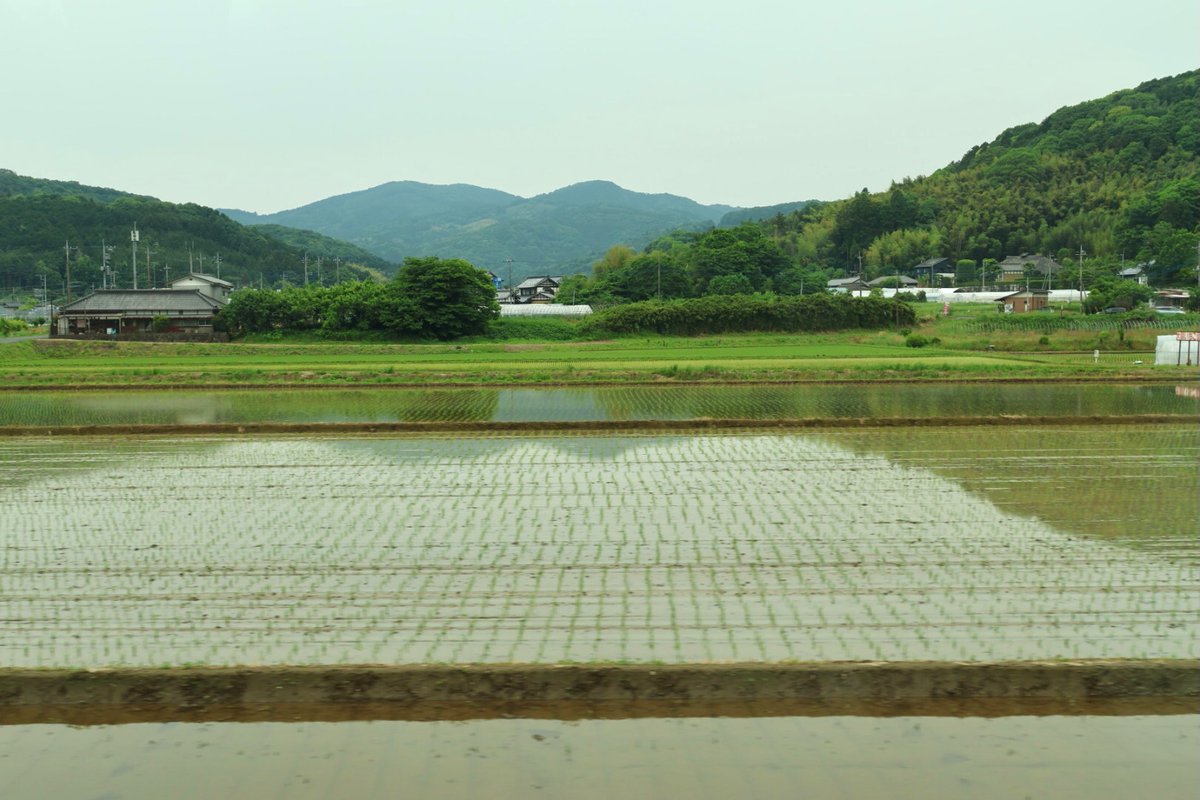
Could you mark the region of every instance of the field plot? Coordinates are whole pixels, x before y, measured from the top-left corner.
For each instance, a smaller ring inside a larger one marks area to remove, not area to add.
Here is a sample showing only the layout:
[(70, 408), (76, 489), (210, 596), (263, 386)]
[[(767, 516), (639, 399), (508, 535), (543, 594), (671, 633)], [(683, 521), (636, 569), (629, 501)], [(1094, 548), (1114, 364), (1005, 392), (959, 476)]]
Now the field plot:
[(857, 417), (950, 419), (967, 416), (1105, 416), (1200, 413), (1200, 394), (1194, 387), (1165, 384), (1140, 385), (995, 383), (984, 385), (960, 384), (892, 384), (756, 386), (638, 386), (586, 388), (444, 389), (368, 389), (314, 390), (0, 392), (0, 425), (68, 426), (73, 425), (138, 424), (400, 422), (488, 422), (716, 419), (760, 420)]
[[(1077, 518), (1073, 533), (913, 461), (870, 453), (872, 430), (814, 435), (242, 438), (21, 440), (0, 442), (0, 662), (10, 666), (54, 666), (621, 661), (946, 660), (1197, 657), (1200, 653), (1200, 576), (1185, 552), (1146, 551), (1087, 535), (1092, 509), (1063, 497)], [(1173, 516), (1194, 492), (1199, 432), (1187, 426), (1141, 428), (1144, 459), (1139, 468), (1185, 484)], [(1107, 429), (1064, 429), (1042, 460), (1061, 458), (1065, 441), (1080, 452), (1100, 452), (1112, 434)], [(972, 448), (1028, 447), (1045, 429), (982, 430)], [(1119, 462), (1110, 481), (1123, 480)]]

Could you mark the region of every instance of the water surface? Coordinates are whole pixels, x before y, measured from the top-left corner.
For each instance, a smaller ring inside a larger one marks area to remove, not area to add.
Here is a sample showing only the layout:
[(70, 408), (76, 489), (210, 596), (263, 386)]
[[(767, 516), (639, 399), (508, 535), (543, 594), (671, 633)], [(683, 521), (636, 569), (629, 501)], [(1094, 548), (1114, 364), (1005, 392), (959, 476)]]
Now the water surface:
[(1200, 413), (1200, 397), (1171, 385), (1025, 384), (990, 383), (811, 386), (706, 386), (484, 389), (396, 389), (67, 392), (0, 392), (0, 425), (180, 424), (278, 422), (283, 423), (445, 421), (537, 422), (542, 421), (672, 420), (706, 418), (761, 420), (796, 418), (947, 418), (969, 416), (1093, 416)]
[(84, 798), (197, 800), (217, 797), (301, 800), (398, 797), (456, 799), (545, 797), (646, 799), (655, 798), (823, 798), (921, 800), (1044, 798), (1063, 800), (1192, 799), (1200, 782), (1200, 716), (1159, 717), (855, 718), (648, 719), (574, 722), (507, 720), (465, 722), (252, 723), (174, 723), (78, 728), (50, 725), (0, 727), (0, 779), (5, 799)]

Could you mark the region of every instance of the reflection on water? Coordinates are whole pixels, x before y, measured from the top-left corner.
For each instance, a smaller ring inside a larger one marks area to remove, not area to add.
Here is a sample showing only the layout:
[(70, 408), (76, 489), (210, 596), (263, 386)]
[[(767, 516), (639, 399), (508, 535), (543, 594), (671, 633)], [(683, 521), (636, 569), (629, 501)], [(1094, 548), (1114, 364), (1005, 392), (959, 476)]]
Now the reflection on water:
[(1064, 531), (1096, 537), (1200, 563), (1200, 538), (1195, 535), (1200, 513), (1200, 433), (1193, 426), (1044, 426), (1001, 430), (976, 427), (957, 427), (824, 432), (816, 435), (860, 453), (881, 456), (898, 465), (928, 469), (1005, 510), (1034, 517)]
[(701, 386), (522, 389), (358, 389), (336, 390), (19, 393), (0, 393), (0, 425), (179, 424), (277, 422), (302, 423), (423, 421), (520, 421), (665, 420), (707, 418), (758, 420), (839, 417), (895, 418), (1021, 415), (1075, 416), (1153, 414), (1193, 414), (1200, 411), (1200, 398), (1169, 385), (916, 384), (908, 385), (788, 386)]
[(662, 798), (921, 798), (1053, 798), (1071, 800), (1142, 797), (1170, 800), (1195, 797), (1200, 717), (1166, 717), (858, 718), (642, 719), (569, 723), (539, 720), (501, 720), (460, 723), (425, 722), (144, 724), (79, 729), (50, 725), (0, 727), (0, 780), (6, 800), (45, 798), (142, 798), (285, 797), (290, 799), (359, 797), (477, 798), (481, 797)]

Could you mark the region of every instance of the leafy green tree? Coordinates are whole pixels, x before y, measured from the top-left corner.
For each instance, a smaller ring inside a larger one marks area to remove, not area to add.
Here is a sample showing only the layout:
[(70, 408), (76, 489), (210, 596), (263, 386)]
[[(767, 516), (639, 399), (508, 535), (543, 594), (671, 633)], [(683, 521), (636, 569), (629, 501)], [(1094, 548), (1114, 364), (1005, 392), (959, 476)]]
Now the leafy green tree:
[(627, 267), (637, 255), (636, 251), (625, 245), (618, 244), (610, 247), (602, 258), (592, 264), (592, 273), (594, 277), (601, 278), (610, 273), (619, 271)]
[(494, 287), (486, 272), (461, 259), (441, 259), (436, 257), (406, 258), (394, 280), (402, 295), (410, 299), (418, 312), (421, 330), (426, 334), (444, 340), (485, 332), (491, 320), (499, 316)]
[(655, 298), (670, 299), (692, 296), (691, 277), (685, 265), (669, 252), (656, 251), (637, 256), (624, 269), (612, 276), (611, 284), (615, 293), (621, 298), (628, 301), (637, 301)]
[(1152, 288), (1133, 281), (1121, 280), (1112, 276), (1102, 276), (1095, 280), (1084, 303), (1084, 310), (1091, 314), (1106, 308), (1120, 307), (1132, 310), (1148, 302), (1155, 295)]
[(715, 277), (708, 284), (706, 295), (739, 295), (752, 293), (754, 288), (749, 279), (744, 275), (735, 273)]

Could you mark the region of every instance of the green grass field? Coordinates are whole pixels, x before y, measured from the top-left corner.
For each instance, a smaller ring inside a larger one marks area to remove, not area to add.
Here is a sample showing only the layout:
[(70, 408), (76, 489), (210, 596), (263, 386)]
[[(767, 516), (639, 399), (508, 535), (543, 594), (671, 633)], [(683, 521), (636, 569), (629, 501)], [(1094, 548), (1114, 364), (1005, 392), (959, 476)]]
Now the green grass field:
[(647, 338), (599, 342), (420, 344), (291, 343), (277, 344), (180, 344), (176, 343), (41, 341), (7, 343), (0, 347), (0, 382), (7, 388), (49, 385), (361, 384), (454, 384), (619, 383), (643, 381), (781, 381), (1027, 378), (1039, 379), (1167, 375), (1175, 370), (1148, 366), (1147, 355), (1121, 351), (1107, 354), (1096, 364), (1090, 355), (963, 350), (950, 347), (905, 347), (899, 333), (849, 332), (835, 335), (731, 335), (707, 338)]

